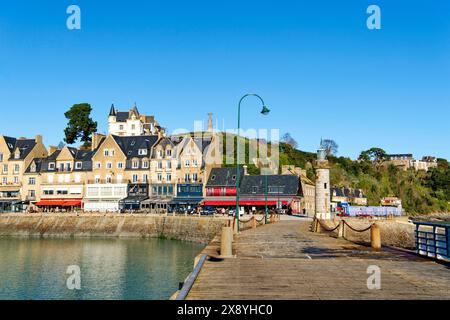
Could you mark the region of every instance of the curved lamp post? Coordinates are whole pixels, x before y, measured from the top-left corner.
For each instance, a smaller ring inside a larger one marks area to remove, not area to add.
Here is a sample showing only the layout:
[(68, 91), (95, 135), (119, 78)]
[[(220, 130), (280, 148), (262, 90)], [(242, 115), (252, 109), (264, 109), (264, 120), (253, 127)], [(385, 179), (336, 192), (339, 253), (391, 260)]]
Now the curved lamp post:
[[(259, 95), (251, 93), (252, 94), (247, 94), (242, 97), (239, 102), (238, 107), (238, 123), (237, 142), (237, 146), (236, 177), (236, 215), (237, 231), (240, 231), (239, 221), (240, 217), (240, 207), (239, 203), (240, 199), (240, 146), (239, 140), (240, 134), (240, 118), (241, 104), (244, 99), (250, 96), (253, 96), (259, 99), (262, 105), (262, 109), (261, 114), (266, 115), (270, 114), (270, 109), (266, 106), (263, 99)], [(266, 187), (266, 216), (267, 214), (267, 185)]]

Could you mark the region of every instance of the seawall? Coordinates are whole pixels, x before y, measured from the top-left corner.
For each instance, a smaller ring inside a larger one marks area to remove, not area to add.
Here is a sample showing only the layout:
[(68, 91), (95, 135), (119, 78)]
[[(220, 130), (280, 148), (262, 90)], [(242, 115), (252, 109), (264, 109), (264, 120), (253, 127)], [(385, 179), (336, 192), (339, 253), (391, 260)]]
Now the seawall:
[(222, 226), (226, 225), (229, 219), (225, 217), (171, 216), (157, 215), (119, 214), (7, 214), (0, 214), (0, 236), (56, 237), (130, 237), (153, 238), (160, 237), (202, 243), (209, 243), (221, 230)]

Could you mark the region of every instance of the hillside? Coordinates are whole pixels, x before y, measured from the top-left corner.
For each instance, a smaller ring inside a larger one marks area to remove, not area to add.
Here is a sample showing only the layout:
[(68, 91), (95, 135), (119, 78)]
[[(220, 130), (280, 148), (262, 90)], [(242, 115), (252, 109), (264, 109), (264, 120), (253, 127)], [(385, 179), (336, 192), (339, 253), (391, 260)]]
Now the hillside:
[[(364, 161), (355, 161), (345, 157), (329, 157), (331, 185), (362, 189), (367, 196), (369, 205), (379, 205), (381, 198), (387, 196), (396, 196), (402, 199), (404, 209), (411, 214), (427, 214), (443, 212), (450, 212), (450, 167), (448, 161), (444, 159), (438, 159), (438, 168), (432, 169), (428, 172), (417, 172), (413, 170), (403, 171), (392, 165), (388, 166), (368, 160)], [(280, 143), (280, 166), (288, 164), (306, 168), (308, 177), (314, 181), (315, 175), (313, 164), (317, 154), (294, 149), (290, 144)], [(246, 160), (250, 174), (259, 174), (261, 170), (248, 160), (248, 150), (249, 140), (245, 138), (246, 150)], [(231, 166), (235, 164), (227, 164)]]

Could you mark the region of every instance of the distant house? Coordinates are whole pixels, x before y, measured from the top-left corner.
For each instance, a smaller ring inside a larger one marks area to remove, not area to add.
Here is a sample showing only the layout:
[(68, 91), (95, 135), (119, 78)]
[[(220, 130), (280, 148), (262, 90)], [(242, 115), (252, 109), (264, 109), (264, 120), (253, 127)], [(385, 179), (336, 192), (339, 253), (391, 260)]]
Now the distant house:
[(387, 159), (385, 162), (386, 166), (391, 164), (398, 167), (403, 170), (407, 170), (411, 168), (417, 171), (428, 171), (430, 168), (437, 167), (437, 161), (436, 157), (430, 156), (425, 156), (420, 160), (415, 160), (412, 154), (391, 154), (387, 155)]
[(380, 204), (382, 205), (380, 206), (385, 206), (402, 208), (402, 201), (400, 198), (396, 197), (386, 197), (382, 198)]
[(353, 205), (362, 206), (366, 206), (367, 204), (367, 198), (361, 189), (356, 189), (341, 187), (333, 187), (331, 191), (332, 198), (331, 201), (335, 203), (344, 202), (346, 202)]

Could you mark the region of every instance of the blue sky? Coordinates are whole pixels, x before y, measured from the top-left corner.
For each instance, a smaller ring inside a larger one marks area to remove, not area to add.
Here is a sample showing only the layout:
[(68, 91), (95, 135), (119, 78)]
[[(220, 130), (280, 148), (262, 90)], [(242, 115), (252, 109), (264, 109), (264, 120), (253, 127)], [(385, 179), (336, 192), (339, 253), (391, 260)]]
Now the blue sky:
[[(66, 121), (63, 114), (73, 103), (88, 102), (94, 107), (93, 117), (99, 124), (99, 132), (106, 132), (107, 115), (112, 102), (121, 109), (128, 109), (136, 102), (141, 112), (155, 115), (158, 121), (170, 131), (179, 128), (191, 129), (195, 120), (206, 119), (206, 112), (213, 112), (221, 127), (235, 128), (237, 102), (244, 93), (255, 92), (263, 96), (273, 112), (267, 117), (261, 117), (256, 99), (245, 102), (242, 119), (244, 128), (278, 128), (293, 135), (303, 150), (314, 151), (322, 137), (335, 139), (340, 146), (339, 154), (355, 158), (363, 149), (378, 146), (391, 153), (412, 153), (417, 157), (428, 154), (450, 159), (450, 2), (446, 0), (424, 1), (389, 0), (307, 1), (84, 1), (18, 1), (2, 2), (0, 12), (0, 133), (15, 136), (31, 136), (42, 133), (47, 144), (56, 144), (62, 140)], [(372, 3), (381, 7), (382, 30), (366, 29), (366, 9)], [(66, 9), (72, 3), (81, 7), (81, 30), (66, 29)]]

